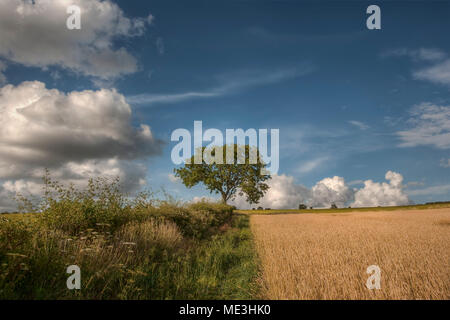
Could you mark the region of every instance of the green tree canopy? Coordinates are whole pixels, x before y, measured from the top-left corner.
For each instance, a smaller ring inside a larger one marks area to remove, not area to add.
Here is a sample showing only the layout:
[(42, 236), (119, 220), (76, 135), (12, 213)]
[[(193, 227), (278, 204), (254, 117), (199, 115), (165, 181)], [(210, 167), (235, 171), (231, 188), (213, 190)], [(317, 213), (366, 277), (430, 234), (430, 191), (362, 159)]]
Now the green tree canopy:
[[(270, 187), (264, 182), (271, 178), (265, 169), (266, 165), (262, 160), (260, 156), (259, 150), (255, 147), (234, 144), (229, 145), (210, 147), (203, 147), (196, 150), (196, 154), (186, 161), (183, 167), (174, 169), (175, 176), (179, 177), (185, 186), (190, 188), (200, 183), (204, 184), (208, 190), (212, 193), (220, 194), (224, 203), (233, 198), (239, 189), (239, 194), (246, 194), (246, 200), (250, 203), (257, 203)], [(200, 155), (204, 156), (200, 161)]]

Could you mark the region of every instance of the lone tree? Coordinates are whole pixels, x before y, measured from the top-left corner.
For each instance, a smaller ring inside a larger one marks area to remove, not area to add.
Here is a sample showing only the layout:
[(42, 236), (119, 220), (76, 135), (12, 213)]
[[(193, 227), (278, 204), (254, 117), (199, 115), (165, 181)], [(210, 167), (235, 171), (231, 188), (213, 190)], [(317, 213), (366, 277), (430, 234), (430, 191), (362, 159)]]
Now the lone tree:
[(233, 145), (228, 145), (197, 149), (196, 154), (186, 161), (184, 167), (174, 169), (175, 176), (180, 178), (185, 186), (190, 188), (200, 183), (204, 184), (208, 190), (212, 193), (220, 194), (224, 203), (233, 198), (239, 189), (239, 195), (246, 194), (246, 199), (250, 204), (257, 203), (270, 187), (264, 182), (271, 178), (265, 171), (266, 164), (262, 161), (258, 148), (235, 144)]

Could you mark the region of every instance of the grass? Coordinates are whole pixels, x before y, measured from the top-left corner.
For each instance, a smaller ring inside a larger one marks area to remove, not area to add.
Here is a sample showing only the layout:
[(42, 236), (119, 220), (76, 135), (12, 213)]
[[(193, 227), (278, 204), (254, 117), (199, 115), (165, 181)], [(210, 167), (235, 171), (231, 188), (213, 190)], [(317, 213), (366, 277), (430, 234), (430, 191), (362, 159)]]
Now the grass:
[(442, 203), (424, 204), (401, 206), (373, 207), (355, 208), (348, 208), (326, 209), (280, 209), (258, 210), (235, 210), (236, 213), (243, 214), (269, 215), (278, 214), (285, 214), (287, 213), (292, 214), (315, 213), (335, 213), (358, 212), (385, 211), (404, 210), (420, 210), (429, 209), (450, 208), (450, 202), (440, 202)]
[[(120, 192), (116, 181), (91, 180), (86, 190), (76, 190), (71, 187), (66, 188), (46, 177), (46, 192), (42, 202), (35, 204), (23, 199), (29, 214), (0, 214), (0, 299), (355, 299), (450, 299), (450, 203), (444, 203), (399, 207), (296, 210), (235, 210), (233, 215), (232, 207), (218, 203), (201, 202), (196, 204), (182, 203), (171, 200), (157, 200), (144, 193), (131, 200)], [(368, 290), (365, 286), (367, 278), (366, 267), (377, 264), (382, 270), (381, 290)], [(68, 265), (78, 265), (81, 270), (81, 290), (68, 290), (66, 285)]]
[[(249, 216), (233, 216), (232, 224), (225, 230), (209, 239), (182, 244), (184, 240), (173, 224), (156, 225), (152, 223), (132, 224), (119, 233), (122, 240), (132, 240), (136, 241), (122, 241), (117, 244), (118, 248), (109, 248), (101, 245), (99, 238), (93, 243), (86, 240), (71, 240), (75, 244), (69, 245), (66, 241), (62, 247), (55, 242), (56, 235), (52, 233), (39, 242), (37, 236), (33, 240), (32, 248), (18, 252), (8, 252), (1, 256), (2, 267), (0, 274), (0, 299), (251, 299), (258, 291), (255, 283), (257, 268), (251, 233), (249, 227)], [(66, 288), (66, 267), (71, 264), (79, 265), (82, 273), (82, 289), (78, 291), (71, 291)], [(96, 236), (91, 232), (83, 235), (88, 238)]]
[[(263, 288), (261, 293), (265, 299), (450, 299), (450, 209), (442, 208), (434, 210), (408, 210), (365, 212), (328, 213), (271, 215), (251, 215), (251, 224), (262, 265)], [(364, 286), (369, 276), (366, 272), (366, 268), (371, 265), (378, 265), (381, 270), (381, 290), (369, 290)]]
[[(34, 213), (0, 215), (0, 299), (251, 299), (258, 291), (255, 284), (258, 269), (248, 215), (232, 215), (232, 207), (217, 203), (204, 202), (193, 204), (154, 200), (142, 195), (130, 201), (120, 192), (115, 183), (103, 180), (93, 181), (88, 189), (80, 191), (62, 187), (48, 179), (47, 184), (49, 191)], [(66, 286), (68, 265), (78, 265), (81, 270), (81, 290), (68, 290)]]

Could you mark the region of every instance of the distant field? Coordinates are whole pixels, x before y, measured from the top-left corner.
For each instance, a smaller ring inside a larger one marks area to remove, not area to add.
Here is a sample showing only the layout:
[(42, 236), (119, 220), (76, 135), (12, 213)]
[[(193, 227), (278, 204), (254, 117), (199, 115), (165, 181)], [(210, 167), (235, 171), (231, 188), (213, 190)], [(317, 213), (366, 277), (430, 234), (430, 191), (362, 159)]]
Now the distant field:
[(376, 207), (356, 208), (349, 208), (327, 209), (282, 209), (260, 210), (235, 210), (236, 213), (249, 214), (282, 214), (289, 213), (293, 214), (298, 213), (327, 213), (350, 212), (359, 212), (382, 211), (405, 210), (416, 210), (431, 209), (446, 208), (450, 208), (450, 202), (443, 202), (445, 203), (425, 204), (402, 206)]
[[(450, 208), (430, 210), (405, 210), (387, 211), (376, 208), (377, 212), (363, 212), (370, 209), (354, 211), (338, 209), (336, 214), (322, 214), (314, 210), (315, 214), (251, 215), (251, 224), (262, 265), (262, 298), (269, 299), (450, 299)], [(366, 272), (366, 268), (371, 265), (378, 265), (381, 270), (381, 290), (368, 290), (365, 285), (369, 276)]]

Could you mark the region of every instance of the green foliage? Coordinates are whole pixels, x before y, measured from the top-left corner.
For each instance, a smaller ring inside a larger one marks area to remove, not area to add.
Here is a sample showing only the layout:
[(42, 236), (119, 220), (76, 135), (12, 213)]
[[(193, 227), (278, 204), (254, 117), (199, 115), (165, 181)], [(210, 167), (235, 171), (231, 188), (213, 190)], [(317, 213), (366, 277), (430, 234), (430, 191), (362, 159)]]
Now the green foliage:
[(191, 237), (198, 239), (204, 239), (217, 232), (217, 228), (230, 221), (232, 213), (232, 207), (221, 203), (217, 203), (201, 202), (193, 204), (189, 204), (181, 205), (168, 202), (161, 202), (158, 207), (149, 210), (151, 215), (162, 218), (175, 223), (180, 229), (184, 236)]
[[(130, 199), (121, 193), (116, 180), (92, 180), (86, 190), (80, 191), (71, 186), (66, 188), (47, 178), (45, 196), (34, 214), (5, 215), (0, 217), (0, 299), (189, 299), (249, 298), (255, 291), (254, 284), (257, 268), (251, 236), (248, 226), (248, 216), (232, 216), (232, 207), (219, 203), (202, 202), (191, 204), (177, 203), (171, 199), (162, 201), (152, 199), (150, 194), (141, 194), (134, 199)], [(82, 273), (82, 290), (67, 290), (66, 285), (68, 265), (78, 265)]]
[[(247, 145), (243, 146), (234, 144), (208, 148), (204, 147), (196, 151), (196, 154), (182, 168), (174, 169), (175, 176), (179, 177), (186, 186), (190, 188), (200, 183), (204, 184), (208, 190), (212, 193), (220, 194), (224, 203), (233, 198), (238, 190), (245, 195), (248, 203), (257, 203), (261, 197), (265, 194), (269, 187), (265, 182), (271, 177), (264, 172), (266, 165), (262, 160), (258, 150)], [(204, 155), (201, 163), (194, 163), (199, 154)], [(252, 161), (252, 153), (257, 161)], [(222, 158), (221, 164), (217, 163)]]

